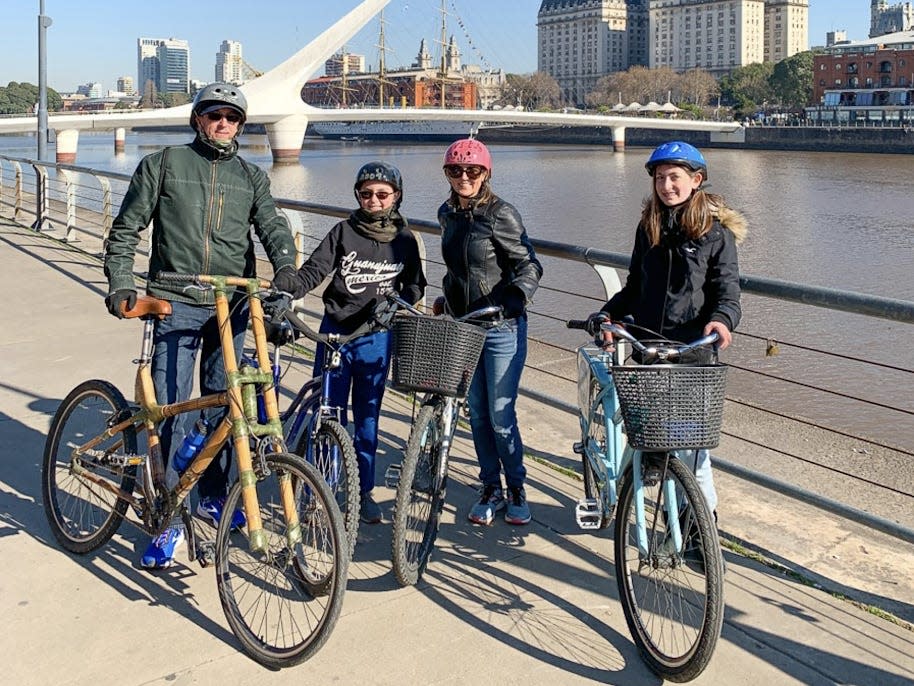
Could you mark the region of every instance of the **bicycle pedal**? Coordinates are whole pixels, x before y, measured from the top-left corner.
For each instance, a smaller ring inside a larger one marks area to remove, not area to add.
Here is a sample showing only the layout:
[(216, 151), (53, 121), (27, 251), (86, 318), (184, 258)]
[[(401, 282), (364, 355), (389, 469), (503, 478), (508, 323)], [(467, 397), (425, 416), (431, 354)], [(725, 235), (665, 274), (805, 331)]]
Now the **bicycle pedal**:
[(401, 465), (398, 463), (392, 464), (386, 469), (384, 477), (386, 487), (391, 488), (396, 488), (399, 484), (401, 472)]
[(584, 454), (584, 444), (581, 440), (573, 444), (572, 449), (575, 454), (582, 455)]
[(578, 501), (575, 507), (575, 519), (579, 528), (583, 530), (590, 530), (599, 529), (603, 520), (603, 512), (601, 503), (597, 500), (593, 498), (585, 498)]
[(205, 568), (215, 563), (215, 541), (201, 541), (197, 547), (195, 556), (201, 567)]

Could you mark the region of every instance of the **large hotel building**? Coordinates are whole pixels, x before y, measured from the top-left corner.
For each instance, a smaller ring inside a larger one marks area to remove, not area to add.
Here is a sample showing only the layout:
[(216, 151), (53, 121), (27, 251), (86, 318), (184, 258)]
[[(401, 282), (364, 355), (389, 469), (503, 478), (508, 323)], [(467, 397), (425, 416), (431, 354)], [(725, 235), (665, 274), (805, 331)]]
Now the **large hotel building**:
[(538, 15), (538, 69), (555, 77), (569, 102), (582, 103), (601, 76), (633, 66), (668, 67), (679, 72), (700, 67), (719, 78), (740, 66), (767, 61), (779, 61), (808, 48), (808, 0), (543, 0)]

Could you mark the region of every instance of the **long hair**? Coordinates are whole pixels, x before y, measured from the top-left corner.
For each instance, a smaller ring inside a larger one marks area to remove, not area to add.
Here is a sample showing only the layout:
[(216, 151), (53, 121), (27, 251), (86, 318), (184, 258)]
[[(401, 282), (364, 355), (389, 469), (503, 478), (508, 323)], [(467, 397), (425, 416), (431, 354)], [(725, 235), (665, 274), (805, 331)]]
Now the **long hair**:
[[(486, 178), (481, 185), (479, 193), (475, 197), (470, 199), (469, 206), (473, 207), (491, 202), (496, 197), (491, 188), (490, 182), (491, 178), (490, 174), (487, 174)], [(456, 208), (460, 207), (460, 196), (451, 188), (449, 199), (449, 204)]]
[[(684, 235), (689, 239), (697, 239), (711, 230), (714, 220), (720, 218), (721, 210), (728, 209), (722, 196), (709, 193), (699, 187), (691, 195), (687, 201), (677, 208), (679, 224)], [(650, 197), (645, 200), (642, 211), (641, 224), (652, 246), (659, 246), (663, 222), (663, 215), (669, 208), (661, 201), (652, 179), (652, 192)], [(682, 167), (692, 178), (697, 173)], [(734, 231), (739, 241), (743, 238)]]

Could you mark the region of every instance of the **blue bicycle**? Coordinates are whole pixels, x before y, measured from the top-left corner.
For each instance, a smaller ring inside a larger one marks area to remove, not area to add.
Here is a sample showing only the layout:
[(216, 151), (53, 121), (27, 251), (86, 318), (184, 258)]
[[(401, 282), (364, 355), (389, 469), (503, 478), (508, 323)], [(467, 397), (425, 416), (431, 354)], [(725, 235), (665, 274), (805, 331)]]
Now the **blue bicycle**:
[[(607, 529), (615, 513), (614, 551), (616, 580), (627, 625), (644, 660), (656, 674), (671, 681), (684, 682), (696, 678), (709, 663), (721, 631), (723, 616), (723, 562), (715, 520), (695, 477), (682, 459), (692, 450), (718, 445), (727, 366), (716, 363), (716, 351), (707, 348), (716, 341), (716, 333), (684, 346), (669, 341), (642, 343), (620, 325), (604, 322), (596, 334), (595, 344), (578, 348), (578, 399), (582, 440), (573, 449), (581, 455), (585, 496), (575, 507), (578, 527), (587, 530)], [(631, 344), (638, 365), (625, 358), (624, 347)], [(587, 329), (587, 321), (567, 321), (568, 328)], [(708, 361), (687, 363), (699, 350)]]
[[(385, 316), (393, 316), (393, 306), (385, 302), (377, 310), (371, 320), (351, 334), (319, 333), (298, 317), (288, 304), (280, 300), (265, 305), (267, 320), (266, 335), (273, 348), (270, 362), (274, 387), (278, 398), (281, 388), (282, 368), (281, 347), (293, 341), (297, 332), (317, 343), (322, 343), (321, 373), (303, 384), (289, 405), (280, 414), (286, 445), (294, 446), (294, 453), (302, 457), (323, 474), (340, 507), (348, 541), (350, 558), (355, 548), (359, 523), (359, 476), (357, 459), (352, 439), (342, 421), (347, 408), (334, 405), (330, 397), (330, 376), (341, 364), (341, 347), (354, 339), (377, 330), (384, 325)], [(256, 371), (258, 366), (255, 360), (243, 356), (240, 368)], [(258, 396), (258, 412), (264, 412), (262, 389)]]

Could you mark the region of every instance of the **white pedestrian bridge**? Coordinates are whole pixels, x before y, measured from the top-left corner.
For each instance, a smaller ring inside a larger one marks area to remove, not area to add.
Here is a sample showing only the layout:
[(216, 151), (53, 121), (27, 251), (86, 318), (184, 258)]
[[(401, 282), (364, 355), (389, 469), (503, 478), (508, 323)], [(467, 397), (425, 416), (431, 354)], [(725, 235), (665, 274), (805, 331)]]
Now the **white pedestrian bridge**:
[[(563, 126), (608, 127), (611, 131), (614, 151), (624, 151), (626, 128), (675, 129), (681, 131), (711, 131), (712, 137), (735, 142), (742, 140), (743, 129), (740, 123), (680, 120), (662, 118), (495, 110), (433, 109), (404, 108), (386, 109), (320, 109), (305, 104), (300, 97), (301, 86), (319, 70), (327, 59), (335, 53), (388, 4), (389, 0), (365, 0), (324, 32), (284, 62), (243, 86), (243, 91), (249, 103), (248, 122), (265, 125), (273, 159), (297, 161), (308, 123), (331, 121), (387, 121), (448, 120), (474, 123), (529, 124)], [(55, 130), (57, 162), (69, 163), (75, 162), (80, 131), (115, 131), (115, 142), (124, 140), (125, 129), (141, 126), (172, 126), (188, 123), (190, 115), (190, 103), (177, 107), (136, 112), (116, 111), (97, 113), (49, 114), (47, 128)], [(36, 130), (36, 116), (0, 118), (0, 133), (23, 133)]]

